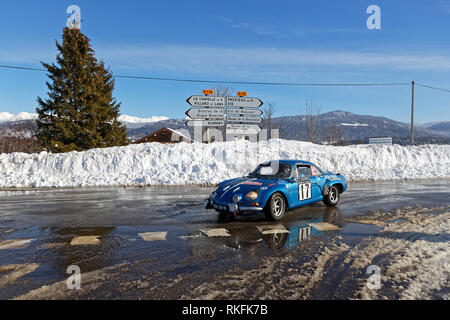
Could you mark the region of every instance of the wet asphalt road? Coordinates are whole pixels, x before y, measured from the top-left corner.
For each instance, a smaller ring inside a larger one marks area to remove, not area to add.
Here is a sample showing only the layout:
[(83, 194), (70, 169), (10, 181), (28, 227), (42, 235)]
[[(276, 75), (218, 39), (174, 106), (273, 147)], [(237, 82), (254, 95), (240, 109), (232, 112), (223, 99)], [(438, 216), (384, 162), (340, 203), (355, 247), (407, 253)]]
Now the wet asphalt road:
[[(326, 241), (328, 235), (338, 232), (342, 236), (357, 239), (377, 231), (375, 226), (346, 223), (345, 218), (366, 213), (372, 210), (390, 210), (407, 206), (433, 206), (448, 205), (450, 197), (450, 181), (370, 182), (352, 183), (337, 208), (328, 208), (320, 203), (291, 211), (282, 222), (267, 222), (262, 214), (228, 221), (220, 221), (214, 211), (203, 209), (203, 200), (209, 195), (209, 187), (90, 188), (80, 189), (23, 191), (0, 191), (0, 242), (7, 240), (28, 239), (33, 240), (20, 248), (0, 250), (0, 299), (11, 299), (47, 285), (66, 282), (68, 265), (77, 265), (86, 276), (86, 285), (78, 292), (57, 286), (43, 298), (133, 299), (138, 298), (161, 299), (177, 299), (188, 293), (195, 286), (215, 278), (230, 268), (259, 268), (260, 258), (270, 256), (283, 256), (292, 250), (313, 248), (315, 241)], [(2, 266), (33, 264), (39, 265), (34, 271), (22, 275), (13, 281), (2, 280)], [(308, 241), (300, 241), (298, 234), (311, 223), (326, 222), (342, 227), (341, 231), (308, 230)], [(97, 236), (100, 242), (90, 245), (70, 245), (71, 241), (78, 236)], [(227, 236), (212, 238), (201, 232), (219, 228), (225, 230)], [(140, 233), (167, 232), (161, 239), (144, 239)], [(291, 232), (262, 234), (261, 228), (284, 228)], [(113, 276), (109, 273), (112, 268), (116, 271)], [(100, 279), (102, 284), (96, 284), (96, 277)], [(96, 274), (103, 271), (107, 274)]]

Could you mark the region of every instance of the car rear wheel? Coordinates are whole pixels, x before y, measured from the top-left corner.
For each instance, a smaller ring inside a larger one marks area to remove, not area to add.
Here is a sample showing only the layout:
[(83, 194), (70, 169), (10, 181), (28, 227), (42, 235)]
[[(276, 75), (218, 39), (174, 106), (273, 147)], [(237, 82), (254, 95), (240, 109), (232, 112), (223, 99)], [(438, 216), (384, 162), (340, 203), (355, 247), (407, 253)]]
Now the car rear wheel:
[(286, 210), (286, 202), (284, 198), (281, 193), (277, 192), (271, 196), (271, 197), (267, 204), (265, 209), (265, 213), (266, 217), (270, 220), (274, 220), (275, 221), (280, 220), (284, 217)]
[(338, 187), (334, 185), (329, 188), (327, 195), (324, 196), (324, 203), (328, 206), (333, 207), (337, 205), (340, 199), (340, 191)]

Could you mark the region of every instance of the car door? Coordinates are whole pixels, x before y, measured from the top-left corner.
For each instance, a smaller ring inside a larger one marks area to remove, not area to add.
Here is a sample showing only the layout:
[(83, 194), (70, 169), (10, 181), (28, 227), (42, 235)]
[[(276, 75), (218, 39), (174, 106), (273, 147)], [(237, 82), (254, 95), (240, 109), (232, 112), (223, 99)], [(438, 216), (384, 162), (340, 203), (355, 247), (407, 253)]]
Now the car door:
[(323, 199), (322, 190), (325, 180), (322, 173), (321, 172), (318, 168), (313, 165), (311, 167), (311, 175), (310, 180), (312, 184), (312, 199), (314, 199), (314, 201), (318, 201)]
[(302, 205), (316, 201), (322, 197), (320, 186), (320, 176), (314, 176), (310, 165), (301, 164), (296, 166), (297, 180), (297, 199), (298, 205)]

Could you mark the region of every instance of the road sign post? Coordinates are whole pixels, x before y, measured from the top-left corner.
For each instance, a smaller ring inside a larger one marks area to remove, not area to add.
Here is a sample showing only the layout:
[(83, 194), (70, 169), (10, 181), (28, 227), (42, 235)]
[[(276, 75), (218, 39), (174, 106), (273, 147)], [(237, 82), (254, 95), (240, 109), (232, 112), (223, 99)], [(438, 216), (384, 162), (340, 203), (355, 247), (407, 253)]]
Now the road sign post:
[(202, 90), (203, 96), (195, 95), (189, 97), (186, 101), (192, 108), (188, 109), (185, 114), (189, 117), (186, 123), (187, 126), (196, 128), (200, 127), (205, 128), (206, 140), (209, 144), (209, 127), (225, 127), (225, 137), (228, 134), (236, 134), (241, 135), (243, 134), (256, 135), (260, 132), (261, 128), (258, 124), (262, 122), (261, 116), (263, 112), (258, 108), (264, 103), (258, 98), (247, 97), (247, 91), (238, 91), (236, 97), (229, 96), (225, 97), (213, 96), (214, 92), (215, 91), (207, 89)]

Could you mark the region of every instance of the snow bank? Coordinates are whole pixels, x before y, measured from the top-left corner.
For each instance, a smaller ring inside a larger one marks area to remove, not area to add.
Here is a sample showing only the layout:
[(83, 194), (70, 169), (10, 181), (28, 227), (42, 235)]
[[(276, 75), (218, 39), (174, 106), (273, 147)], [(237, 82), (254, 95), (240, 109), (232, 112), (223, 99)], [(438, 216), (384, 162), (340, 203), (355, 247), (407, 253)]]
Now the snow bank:
[(253, 143), (246, 141), (215, 143), (209, 145), (197, 143), (192, 144), (182, 143), (168, 145), (153, 143), (101, 149), (95, 149), (83, 152), (72, 152), (64, 154), (51, 154), (44, 152), (37, 154), (14, 153), (10, 154), (0, 154), (0, 187), (60, 187), (116, 185), (169, 185), (214, 184), (226, 179), (244, 175), (252, 170), (260, 162), (273, 159), (300, 159), (314, 162), (323, 169), (341, 173), (351, 180), (374, 180), (450, 178), (450, 145), (400, 146), (364, 145), (340, 147), (319, 145), (298, 141), (273, 140), (269, 142)]
[[(374, 235), (375, 239), (367, 237), (363, 242), (352, 248), (344, 262), (349, 264), (356, 273), (367, 268), (367, 266), (375, 264), (381, 268), (381, 290), (370, 289), (366, 284), (367, 279), (362, 280), (360, 289), (355, 298), (370, 299), (404, 299), (408, 300), (439, 299), (450, 299), (448, 290), (450, 279), (450, 236), (448, 232), (450, 225), (450, 212), (434, 213), (432, 209), (422, 208), (408, 208), (398, 210), (398, 220), (389, 224), (380, 232)], [(382, 217), (383, 213), (376, 213), (373, 215)], [(350, 277), (355, 277), (353, 272)]]

